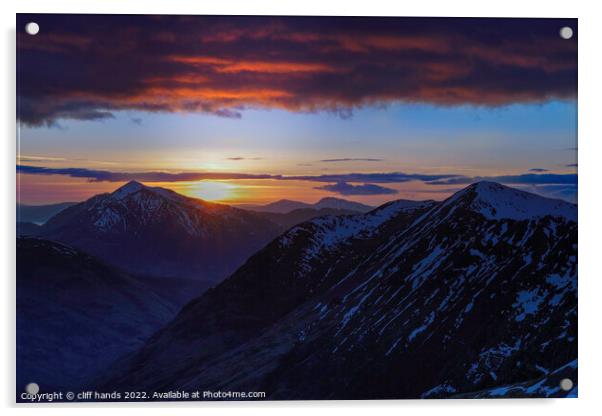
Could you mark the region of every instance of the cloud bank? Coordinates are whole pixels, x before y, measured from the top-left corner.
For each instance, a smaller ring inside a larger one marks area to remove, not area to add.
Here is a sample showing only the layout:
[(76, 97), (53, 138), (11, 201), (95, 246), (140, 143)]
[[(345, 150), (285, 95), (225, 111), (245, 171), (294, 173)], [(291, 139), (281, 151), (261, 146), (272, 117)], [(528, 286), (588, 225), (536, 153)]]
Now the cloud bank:
[(39, 175), (64, 175), (76, 178), (84, 178), (96, 182), (121, 182), (135, 180), (146, 182), (173, 182), (207, 180), (267, 179), (282, 180), (290, 180), (320, 182), (355, 182), (398, 183), (416, 180), (423, 181), (430, 181), (451, 179), (457, 176), (453, 174), (429, 175), (397, 172), (385, 173), (354, 173), (319, 175), (293, 175), (253, 174), (230, 172), (177, 172), (177, 173), (157, 171), (133, 172), (124, 172), (78, 168), (53, 168), (20, 164), (16, 166), (17, 172)]
[(573, 185), (577, 185), (578, 174), (559, 174), (547, 173), (541, 174), (527, 173), (529, 174), (515, 175), (489, 176), (477, 176), (473, 177), (461, 176), (428, 182), (431, 185), (445, 185), (468, 184), (481, 181), (493, 181), (508, 184), (521, 184), (525, 185), (530, 184), (538, 184)]
[(453, 185), (465, 185), (484, 180), (497, 182), (513, 186), (549, 197), (566, 199), (572, 202), (577, 202), (577, 183), (578, 177), (577, 173), (559, 174), (549, 173), (478, 177), (471, 177), (452, 174), (430, 175), (397, 172), (383, 173), (347, 173), (327, 175), (297, 175), (253, 174), (230, 172), (165, 172), (157, 171), (135, 172), (122, 172), (81, 168), (52, 168), (20, 164), (16, 166), (17, 173), (37, 175), (62, 175), (78, 178), (83, 178), (93, 182), (123, 182), (134, 180), (145, 182), (171, 182), (213, 180), (255, 180), (260, 179), (305, 181), (325, 184), (314, 188), (346, 196), (369, 195), (392, 195), (399, 192), (394, 189), (377, 184), (388, 184), (418, 181), (430, 186), (422, 190), (413, 190), (413, 192), (441, 193), (450, 193), (461, 188), (449, 188)]
[(281, 109), (296, 112), (328, 111), (348, 118), (355, 108), (400, 102), (425, 103), (442, 106), (470, 105), (497, 106), (575, 97), (577, 82), (577, 36), (568, 41), (558, 37), (558, 28), (567, 25), (577, 29), (577, 19), (371, 18), (224, 16), (41, 15), (19, 14), (17, 18), (17, 28), (30, 21), (37, 21), (44, 30), (37, 36), (30, 36), (19, 30), (17, 37), (18, 120), (29, 126), (54, 125), (59, 119), (100, 120), (112, 118), (117, 110), (136, 110), (150, 112), (201, 112), (239, 119), (247, 108)]

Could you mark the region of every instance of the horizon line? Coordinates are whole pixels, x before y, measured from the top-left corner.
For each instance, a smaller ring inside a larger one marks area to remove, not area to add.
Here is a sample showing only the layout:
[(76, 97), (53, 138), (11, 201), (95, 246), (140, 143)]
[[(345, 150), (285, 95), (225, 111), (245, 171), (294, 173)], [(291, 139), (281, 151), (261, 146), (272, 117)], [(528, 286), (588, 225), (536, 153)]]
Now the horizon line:
[(189, 199), (198, 200), (206, 203), (230, 206), (244, 210), (243, 206), (264, 207), (278, 202), (285, 201), (310, 205), (314, 205), (326, 199), (333, 199), (360, 204), (373, 208), (377, 208), (389, 203), (397, 201), (426, 202), (433, 201), (438, 202), (442, 202), (471, 187), (481, 183), (493, 183), (508, 188), (534, 195), (545, 199), (561, 201), (575, 205), (578, 205), (577, 200), (574, 202), (566, 199), (549, 197), (522, 189), (510, 185), (495, 181), (487, 180), (481, 180), (470, 183), (463, 187), (441, 190), (438, 191), (448, 191), (449, 195), (440, 200), (430, 199), (393, 198), (383, 203), (375, 205), (355, 201), (344, 197), (332, 196), (325, 196), (318, 199), (314, 202), (309, 202), (295, 199), (283, 198), (276, 199), (266, 203), (234, 202), (229, 202), (221, 200), (210, 200), (195, 196), (190, 196), (166, 187), (156, 186), (150, 186), (145, 183), (152, 183), (150, 182), (139, 181), (134, 179), (127, 181), (112, 191), (99, 193), (83, 200), (46, 203), (36, 204), (16, 202), (17, 207), (21, 206), (36, 207), (65, 204), (69, 203), (74, 205), (86, 202), (90, 199), (100, 195), (110, 195), (132, 183), (139, 184), (148, 189), (157, 189), (167, 190)]

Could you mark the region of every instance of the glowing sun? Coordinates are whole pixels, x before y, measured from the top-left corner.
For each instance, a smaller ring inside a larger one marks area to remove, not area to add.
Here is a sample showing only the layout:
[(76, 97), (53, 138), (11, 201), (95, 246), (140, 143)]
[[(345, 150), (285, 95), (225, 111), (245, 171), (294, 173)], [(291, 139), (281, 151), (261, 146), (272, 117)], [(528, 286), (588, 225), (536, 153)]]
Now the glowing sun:
[(232, 199), (236, 190), (238, 189), (238, 186), (228, 182), (212, 181), (203, 181), (195, 184), (189, 188), (187, 194), (194, 197), (209, 201), (222, 201)]

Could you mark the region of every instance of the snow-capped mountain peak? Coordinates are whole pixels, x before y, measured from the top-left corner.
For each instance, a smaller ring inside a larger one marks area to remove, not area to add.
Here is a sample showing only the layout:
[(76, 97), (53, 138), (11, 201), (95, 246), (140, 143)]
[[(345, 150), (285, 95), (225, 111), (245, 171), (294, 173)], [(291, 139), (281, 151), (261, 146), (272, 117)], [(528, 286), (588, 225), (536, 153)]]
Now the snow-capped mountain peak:
[[(151, 187), (134, 180), (132, 180), (110, 194), (111, 199), (120, 201), (134, 195), (143, 190), (151, 194), (156, 198), (169, 200), (173, 202), (186, 203), (205, 202), (201, 200), (187, 197), (169, 189), (158, 187)], [(198, 207), (200, 205), (194, 204)]]
[[(107, 260), (129, 271), (164, 276), (179, 276), (186, 277), (207, 276), (212, 279), (221, 278), (230, 273), (249, 255), (276, 236), (281, 231), (278, 225), (256, 214), (228, 206), (185, 196), (168, 189), (148, 186), (132, 180), (112, 193), (101, 194), (68, 208), (49, 220), (39, 234), (53, 240), (64, 242)], [(228, 260), (223, 259), (227, 252)], [(153, 263), (147, 260), (153, 258)]]
[(444, 202), (443, 206), (450, 206), (460, 201), (464, 202), (465, 207), (481, 214), (487, 218), (497, 220), (503, 219), (522, 220), (531, 220), (547, 216), (560, 217), (573, 222), (577, 220), (577, 205), (565, 201), (547, 198), (493, 182), (483, 181), (473, 184), (455, 194)]
[(114, 198), (118, 199), (122, 199), (133, 193), (137, 192), (142, 189), (147, 188), (146, 186), (139, 182), (132, 180), (116, 190), (111, 194)]

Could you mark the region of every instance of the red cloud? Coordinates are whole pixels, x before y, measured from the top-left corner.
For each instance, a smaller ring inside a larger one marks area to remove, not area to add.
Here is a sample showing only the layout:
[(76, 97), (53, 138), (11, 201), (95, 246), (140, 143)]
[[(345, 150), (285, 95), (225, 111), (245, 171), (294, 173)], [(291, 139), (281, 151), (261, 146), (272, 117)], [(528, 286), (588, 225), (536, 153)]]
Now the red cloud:
[(18, 35), (18, 118), (31, 125), (50, 124), (61, 118), (90, 119), (110, 117), (113, 111), (129, 109), (172, 112), (185, 111), (207, 112), (237, 118), (248, 107), (277, 108), (293, 111), (337, 111), (347, 115), (355, 107), (396, 102), (420, 102), (438, 105), (480, 105), (495, 106), (521, 102), (537, 102), (555, 98), (573, 98), (576, 94), (577, 39), (567, 41), (558, 37), (558, 28), (567, 25), (577, 29), (575, 20), (543, 19), (313, 18), (194, 16), (107, 16), (19, 15), (19, 24), (35, 19), (44, 29), (38, 36)]
[(248, 72), (253, 72), (271, 74), (277, 73), (286, 74), (301, 72), (344, 72), (344, 69), (333, 65), (328, 65), (317, 62), (264, 61), (258, 60), (245, 60), (225, 59), (217, 57), (205, 56), (173, 56), (168, 58), (173, 61), (196, 66), (206, 66), (210, 67), (217, 72), (227, 73)]

